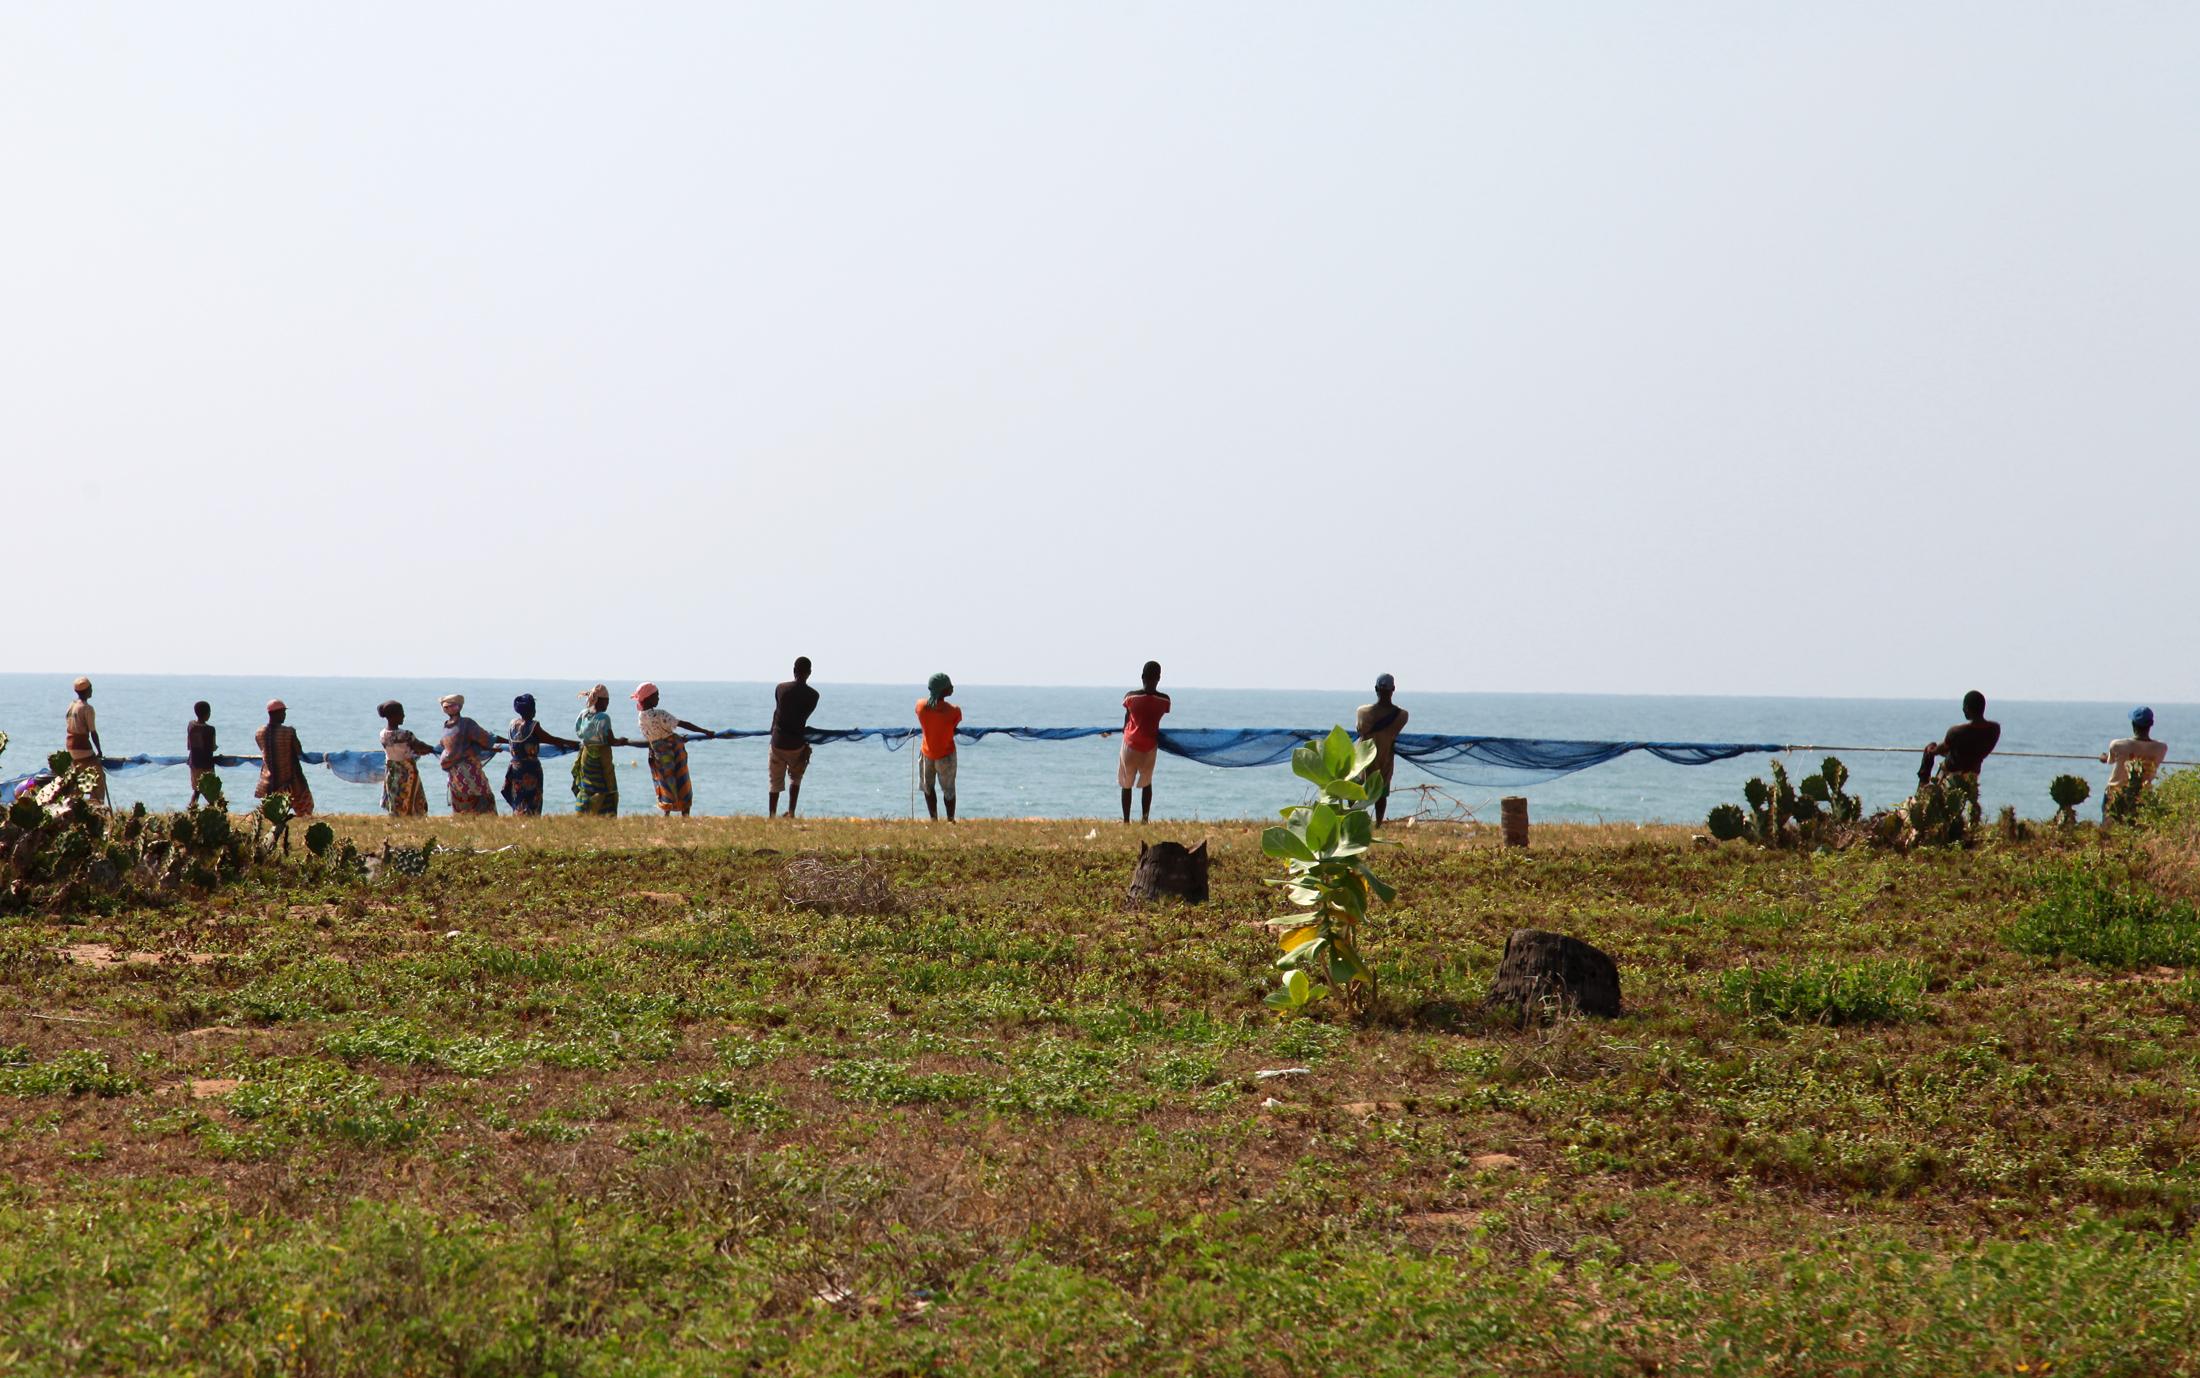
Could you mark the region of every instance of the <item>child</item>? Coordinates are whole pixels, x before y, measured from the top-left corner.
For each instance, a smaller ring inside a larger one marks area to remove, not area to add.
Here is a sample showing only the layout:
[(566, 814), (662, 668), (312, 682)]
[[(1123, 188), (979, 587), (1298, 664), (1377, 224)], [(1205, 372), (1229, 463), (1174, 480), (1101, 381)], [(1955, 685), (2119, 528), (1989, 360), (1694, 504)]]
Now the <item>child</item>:
[(187, 724), (186, 733), (187, 769), (191, 775), (192, 789), (187, 808), (195, 808), (204, 794), (201, 785), (203, 775), (216, 769), (217, 742), (215, 729), (210, 722), (210, 704), (204, 700), (194, 703), (195, 720)]
[(433, 748), (408, 729), (403, 728), (405, 709), (396, 700), (381, 702), (376, 711), (387, 724), (378, 736), (386, 758), (382, 806), (388, 814), (399, 817), (428, 815), (429, 808), (417, 763), (422, 757), (433, 755)]

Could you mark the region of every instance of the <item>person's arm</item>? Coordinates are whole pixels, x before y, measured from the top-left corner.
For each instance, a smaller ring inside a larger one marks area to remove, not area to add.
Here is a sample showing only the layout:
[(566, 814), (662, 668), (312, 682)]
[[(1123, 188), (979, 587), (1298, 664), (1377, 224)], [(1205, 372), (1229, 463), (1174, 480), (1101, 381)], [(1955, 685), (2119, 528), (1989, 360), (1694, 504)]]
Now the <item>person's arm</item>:
[(682, 719), (675, 718), (675, 725), (680, 729), (707, 737), (713, 737), (717, 735), (713, 730), (702, 727)]
[(538, 740), (558, 747), (567, 752), (574, 752), (579, 750), (581, 744), (577, 741), (560, 737), (538, 728), (536, 735)]

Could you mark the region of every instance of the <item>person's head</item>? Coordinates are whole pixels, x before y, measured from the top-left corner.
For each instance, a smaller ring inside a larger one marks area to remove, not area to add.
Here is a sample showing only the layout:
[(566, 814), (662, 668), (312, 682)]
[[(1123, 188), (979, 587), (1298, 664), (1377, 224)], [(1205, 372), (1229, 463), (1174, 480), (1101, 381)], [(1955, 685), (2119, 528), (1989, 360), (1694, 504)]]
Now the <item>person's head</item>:
[(198, 701), (193, 704), (193, 709), (196, 720), (200, 722), (205, 722), (209, 720), (211, 711), (210, 704), (206, 701)]
[(608, 687), (601, 682), (589, 689), (581, 691), (579, 696), (592, 711), (603, 712), (608, 708), (609, 698)]
[(454, 720), (458, 718), (462, 712), (465, 702), (464, 694), (453, 693), (442, 696), (439, 700), (439, 704), (446, 715), (447, 719)]
[(1983, 718), (1986, 707), (1986, 699), (1982, 692), (1973, 689), (1965, 695), (1962, 704), (1962, 711), (1967, 721), (1977, 721)]
[(1142, 666), (1141, 681), (1144, 688), (1150, 691), (1158, 687), (1161, 676), (1161, 666), (1158, 661), (1150, 660)]
[(1394, 693), (1396, 685), (1394, 676), (1387, 671), (1378, 675), (1374, 685), (1375, 691), (1379, 698), (1387, 699)]
[(935, 704), (943, 701), (956, 690), (951, 679), (945, 672), (932, 674), (927, 682), (928, 699)]
[(393, 700), (387, 700), (378, 705), (376, 710), (378, 715), (383, 718), (390, 728), (395, 729), (401, 725), (405, 716), (405, 710), (400, 702)]
[(281, 699), (272, 699), (265, 705), (270, 725), (281, 725), (287, 717), (287, 706)]
[(798, 682), (806, 683), (812, 672), (812, 663), (808, 657), (802, 656), (794, 660), (792, 670), (794, 679)]
[(2150, 731), (2156, 719), (2151, 707), (2141, 707), (2133, 709), (2130, 715), (2130, 722), (2136, 736), (2145, 737)]
[(536, 700), (532, 694), (523, 693), (514, 698), (513, 707), (515, 714), (523, 721), (534, 721), (537, 709)]
[(652, 682), (644, 682), (637, 686), (630, 696), (640, 709), (645, 711), (656, 707), (660, 699), (658, 687)]
[(93, 688), (92, 683), (88, 677), (78, 677), (73, 683), (72, 688), (80, 700), (87, 700), (92, 696)]

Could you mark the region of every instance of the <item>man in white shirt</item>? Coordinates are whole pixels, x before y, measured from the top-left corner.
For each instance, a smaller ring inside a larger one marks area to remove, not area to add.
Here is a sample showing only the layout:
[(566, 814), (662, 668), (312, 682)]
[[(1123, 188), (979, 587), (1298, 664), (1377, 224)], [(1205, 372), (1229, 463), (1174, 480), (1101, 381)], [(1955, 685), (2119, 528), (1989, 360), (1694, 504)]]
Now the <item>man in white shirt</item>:
[(2108, 750), (2099, 759), (2113, 766), (2103, 798), (2103, 818), (2107, 819), (2118, 802), (2120, 792), (2133, 787), (2130, 783), (2135, 777), (2137, 790), (2143, 790), (2151, 783), (2167, 754), (2167, 744), (2150, 738), (2155, 715), (2150, 707), (2141, 707), (2133, 710), (2130, 716), (2132, 736), (2113, 740)]

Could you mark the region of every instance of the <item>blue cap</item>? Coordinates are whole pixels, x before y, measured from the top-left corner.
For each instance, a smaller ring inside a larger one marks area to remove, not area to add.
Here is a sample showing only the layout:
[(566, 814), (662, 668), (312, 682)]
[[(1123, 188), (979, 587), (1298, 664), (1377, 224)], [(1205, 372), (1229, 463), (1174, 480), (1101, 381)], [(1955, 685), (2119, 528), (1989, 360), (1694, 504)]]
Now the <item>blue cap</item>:
[(2130, 721), (2135, 727), (2150, 728), (2156, 719), (2152, 708), (2143, 706), (2131, 710)]

